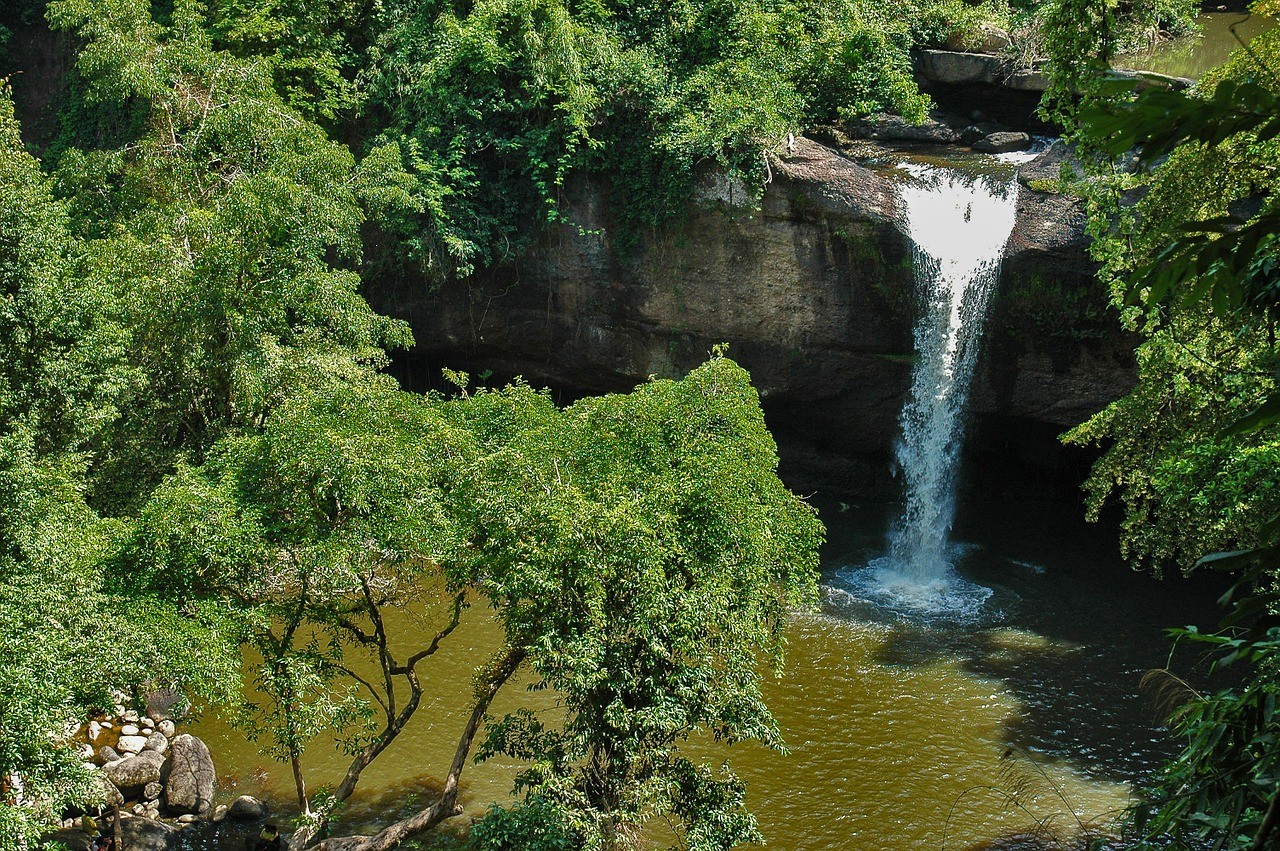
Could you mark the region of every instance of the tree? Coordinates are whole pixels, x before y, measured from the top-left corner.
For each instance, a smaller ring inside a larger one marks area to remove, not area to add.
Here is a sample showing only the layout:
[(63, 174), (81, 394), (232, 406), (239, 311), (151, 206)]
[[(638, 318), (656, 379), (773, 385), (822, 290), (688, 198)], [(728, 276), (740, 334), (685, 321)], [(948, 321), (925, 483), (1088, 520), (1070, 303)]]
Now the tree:
[[(1280, 38), (1271, 32), (1202, 83), (1195, 92), (1153, 91), (1135, 97), (1113, 86), (1100, 85), (1080, 113), (1082, 141), (1108, 158), (1136, 154), (1144, 173), (1132, 180), (1113, 171), (1095, 195), (1099, 252), (1123, 316), (1148, 338), (1140, 350), (1138, 389), (1068, 435), (1073, 440), (1114, 439), (1090, 480), (1093, 512), (1116, 489), (1126, 502), (1125, 544), (1137, 559), (1235, 572), (1237, 582), (1219, 601), (1230, 609), (1220, 631), (1206, 636), (1193, 628), (1172, 631), (1177, 637), (1221, 649), (1216, 667), (1242, 662), (1249, 666), (1241, 685), (1202, 695), (1174, 678), (1178, 707), (1169, 722), (1182, 741), (1181, 751), (1128, 813), (1137, 848), (1166, 848), (1169, 841), (1209, 840), (1218, 848), (1260, 850), (1272, 846), (1280, 814), (1280, 721), (1274, 713), (1280, 674), (1280, 516), (1274, 464), (1280, 411), (1274, 331), (1277, 296), (1277, 179), (1280, 175), (1280, 88), (1273, 68), (1280, 51)], [(1120, 192), (1132, 182), (1149, 183), (1149, 192), (1129, 211)]]
[(587, 399), (559, 412), (547, 399), (519, 387), (454, 404), (490, 451), (470, 486), (488, 492), (481, 500), (464, 490), (466, 515), (477, 530), (476, 546), (465, 553), (489, 578), (485, 584), (512, 646), (525, 647), (540, 688), (554, 688), (563, 699), (563, 720), (551, 722), (526, 710), (508, 716), (491, 728), (481, 757), (502, 753), (531, 763), (516, 782), (527, 798), (511, 810), (495, 810), (476, 831), (488, 848), (523, 848), (551, 824), (576, 848), (638, 848), (645, 823), (667, 817), (690, 849), (726, 848), (761, 838), (743, 803), (743, 787), (726, 767), (717, 771), (682, 756), (681, 743), (697, 733), (730, 743), (752, 738), (781, 750), (779, 734), (759, 692), (759, 654), (780, 665), (788, 609), (812, 602), (816, 589), (816, 550), (823, 531), (811, 509), (784, 488), (775, 476), (776, 454), (746, 374), (729, 360), (717, 356), (679, 382), (655, 381), (626, 396)]
[(98, 566), (120, 548), (120, 525), (98, 517), (84, 501), (85, 445), (115, 416), (113, 393), (119, 334), (104, 310), (101, 296), (72, 276), (67, 259), (73, 248), (65, 206), (54, 199), (49, 182), (22, 146), (8, 90), (0, 86), (0, 193), (7, 199), (0, 213), (0, 691), (6, 696), (0, 704), (0, 850), (24, 848), (69, 806), (101, 802), (103, 790), (71, 743), (71, 734), (92, 709), (114, 705), (112, 689), (122, 684), (183, 680), (192, 692), (225, 697), (235, 672), (232, 652), (215, 619), (199, 617), (107, 583)]

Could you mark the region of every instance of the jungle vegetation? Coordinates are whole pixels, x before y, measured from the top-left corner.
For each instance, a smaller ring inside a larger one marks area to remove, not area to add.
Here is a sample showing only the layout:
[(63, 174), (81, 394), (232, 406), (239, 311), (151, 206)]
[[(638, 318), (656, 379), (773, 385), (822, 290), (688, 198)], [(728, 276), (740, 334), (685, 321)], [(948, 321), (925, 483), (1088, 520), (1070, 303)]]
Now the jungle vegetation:
[[(1089, 510), (1095, 518), (1113, 500), (1123, 505), (1122, 547), (1135, 566), (1155, 570), (1220, 570), (1234, 577), (1220, 602), (1226, 609), (1220, 631), (1206, 634), (1192, 628), (1172, 629), (1175, 640), (1203, 646), (1215, 654), (1214, 667), (1235, 666), (1238, 685), (1205, 694), (1192, 689), (1173, 672), (1153, 672), (1171, 706), (1170, 726), (1182, 749), (1127, 813), (1125, 848), (1207, 847), (1259, 851), (1280, 842), (1280, 719), (1275, 712), (1280, 686), (1280, 482), (1276, 475), (1280, 449), (1280, 359), (1275, 342), (1280, 309), (1280, 31), (1266, 32), (1188, 92), (1154, 90), (1138, 94), (1105, 78), (1114, 43), (1111, 7), (1088, 0), (1072, 0), (1048, 29), (1062, 73), (1049, 104), (1065, 122), (1092, 174), (1087, 186), (1095, 253), (1125, 326), (1141, 335), (1136, 388), (1064, 437), (1067, 441), (1106, 447), (1086, 484)], [(1274, 15), (1280, 8), (1263, 0), (1252, 11)]]
[[(582, 174), (608, 182), (632, 240), (678, 216), (700, 167), (713, 162), (759, 187), (771, 152), (792, 132), (881, 110), (922, 118), (930, 104), (912, 82), (908, 51), (1000, 23), (1034, 54), (1062, 0), (1042, 4), (913, 0), (893, 9), (860, 0), (674, 0), (380, 0), (21, 0), (0, 15), (1, 50), (50, 26), (73, 62), (55, 95), (53, 131), (35, 140), (0, 85), (0, 520), (0, 849), (22, 848), (94, 791), (87, 770), (56, 731), (113, 701), (112, 689), (177, 683), (199, 707), (239, 707), (249, 692), (262, 696), (244, 715), (266, 752), (292, 765), (302, 822), (295, 845), (332, 843), (333, 813), (417, 711), (425, 687), (418, 668), (467, 617), (495, 617), (506, 643), (467, 685), (471, 704), (441, 796), (358, 846), (383, 850), (452, 816), (460, 777), (474, 754), (525, 759), (518, 804), (493, 810), (473, 835), (489, 848), (626, 848), (651, 819), (668, 819), (689, 849), (723, 849), (761, 838), (732, 771), (691, 761), (680, 746), (695, 731), (782, 747), (758, 683), (782, 658), (786, 612), (813, 601), (821, 524), (776, 478), (777, 455), (746, 374), (721, 352), (684, 378), (561, 407), (523, 383), (487, 389), (458, 374), (451, 394), (408, 394), (384, 371), (393, 353), (413, 344), (406, 325), (372, 311), (361, 290), (374, 275), (403, 275), (425, 286), (519, 254), (534, 222), (560, 223), (566, 183)], [(527, 711), (485, 720), (492, 698), (518, 673), (562, 694), (566, 713), (554, 726)], [(1188, 25), (1191, 3), (1134, 3), (1111, 43)], [(320, 731), (337, 731), (352, 760), (343, 777), (308, 778), (299, 759)], [(387, 632), (391, 609), (431, 622), (430, 639), (406, 656)], [(1234, 529), (1252, 529), (1263, 508), (1241, 514)], [(355, 673), (357, 657), (381, 673), (371, 680)], [(262, 662), (242, 670), (242, 650)]]

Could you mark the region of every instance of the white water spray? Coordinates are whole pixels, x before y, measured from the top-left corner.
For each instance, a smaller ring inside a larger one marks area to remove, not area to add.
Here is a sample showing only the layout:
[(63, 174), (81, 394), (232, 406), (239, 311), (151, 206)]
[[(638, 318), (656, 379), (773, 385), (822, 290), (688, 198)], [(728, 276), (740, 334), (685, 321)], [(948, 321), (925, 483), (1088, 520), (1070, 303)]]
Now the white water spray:
[(955, 482), (960, 456), (968, 396), (989, 297), (998, 278), (1003, 251), (1016, 220), (1017, 181), (967, 176), (959, 172), (914, 165), (905, 167), (914, 178), (900, 188), (906, 229), (913, 242), (917, 284), (922, 297), (922, 311), (913, 332), (917, 357), (910, 396), (901, 414), (902, 436), (895, 453), (904, 483), (904, 508), (889, 533), (888, 552), (852, 578), (863, 592), (892, 606), (957, 615), (973, 614), (991, 592), (957, 578), (948, 555), (948, 538), (955, 511)]

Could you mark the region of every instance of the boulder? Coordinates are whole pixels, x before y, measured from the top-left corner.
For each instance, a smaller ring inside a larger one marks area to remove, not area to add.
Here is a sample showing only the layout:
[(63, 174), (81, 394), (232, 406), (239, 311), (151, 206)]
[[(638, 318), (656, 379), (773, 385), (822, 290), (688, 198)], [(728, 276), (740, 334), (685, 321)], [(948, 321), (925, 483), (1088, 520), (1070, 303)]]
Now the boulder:
[(119, 762), (123, 757), (114, 748), (105, 745), (99, 748), (95, 756), (95, 763), (100, 766), (115, 762)]
[(265, 818), (269, 811), (267, 805), (259, 799), (252, 796), (244, 795), (237, 798), (229, 807), (228, 814), (232, 819), (240, 821), (255, 821)]
[(58, 845), (65, 847), (69, 851), (88, 851), (94, 837), (87, 832), (80, 828), (65, 828), (42, 837), (41, 843), (46, 849)]
[(119, 806), (124, 803), (124, 797), (119, 790), (107, 776), (105, 772), (93, 772), (93, 788), (89, 800), (107, 807)]
[(1042, 71), (1035, 69), (1023, 69), (1012, 72), (1004, 79), (1003, 84), (1007, 88), (1019, 91), (1043, 92), (1048, 89), (1049, 79)]
[(147, 752), (106, 765), (102, 771), (112, 783), (129, 797), (129, 792), (140, 792), (149, 784), (160, 781), (163, 757), (155, 752)]
[(980, 122), (968, 126), (963, 129), (960, 134), (960, 143), (971, 146), (976, 142), (990, 135), (1006, 129), (995, 122)]
[(1031, 146), (1031, 139), (1028, 133), (1006, 131), (991, 134), (973, 143), (973, 150), (988, 153), (1003, 153), (1024, 150)]
[(144, 750), (157, 752), (163, 754), (169, 749), (169, 740), (161, 733), (157, 732), (153, 732), (146, 738)]
[(1061, 175), (1063, 163), (1067, 164), (1067, 173), (1070, 178), (1078, 179), (1084, 176), (1082, 167), (1072, 148), (1061, 140), (1056, 140), (1044, 151), (1031, 161), (1022, 166), (1018, 171), (1018, 179), (1025, 186), (1037, 181), (1057, 181)]
[(117, 744), (117, 750), (123, 754), (136, 754), (142, 751), (145, 747), (147, 742), (146, 738), (138, 735), (122, 735)]
[(203, 814), (209, 811), (213, 805), (216, 776), (213, 761), (207, 746), (198, 738), (189, 734), (181, 734), (172, 740), (170, 765), (165, 784), (165, 800), (169, 810), (175, 813)]
[(946, 47), (954, 51), (964, 51), (985, 54), (999, 54), (1011, 46), (1012, 41), (1008, 32), (991, 24), (982, 23), (972, 30), (952, 33), (946, 41)]
[(916, 141), (943, 144), (956, 142), (961, 137), (959, 133), (940, 121), (929, 118), (918, 124), (900, 116), (879, 113), (857, 120), (853, 128), (856, 133), (864, 138), (882, 141)]
[(120, 821), (121, 847), (120, 851), (172, 851), (178, 846), (179, 830), (172, 826), (151, 818), (122, 816)]
[(975, 83), (1000, 84), (1005, 77), (1003, 60), (997, 56), (980, 53), (934, 50), (921, 50), (917, 56), (917, 72), (928, 82), (955, 84)]
[(157, 688), (148, 692), (145, 699), (146, 705), (146, 715), (156, 722), (171, 721), (177, 717), (178, 712), (184, 701), (184, 697), (179, 690), (172, 688)]

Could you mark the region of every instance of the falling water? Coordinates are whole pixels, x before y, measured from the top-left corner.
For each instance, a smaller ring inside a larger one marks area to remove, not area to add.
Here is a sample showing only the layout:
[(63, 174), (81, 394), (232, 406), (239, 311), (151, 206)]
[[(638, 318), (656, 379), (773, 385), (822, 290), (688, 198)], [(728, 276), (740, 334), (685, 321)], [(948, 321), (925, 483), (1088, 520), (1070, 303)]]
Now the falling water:
[(966, 406), (989, 296), (998, 277), (1002, 255), (1016, 218), (1017, 182), (963, 174), (953, 170), (913, 165), (905, 167), (913, 178), (900, 188), (906, 230), (913, 242), (917, 282), (923, 306), (913, 334), (917, 356), (910, 395), (901, 413), (902, 436), (895, 453), (904, 485), (904, 506), (889, 534), (887, 555), (872, 561), (855, 579), (860, 588), (890, 604), (960, 615), (980, 607), (991, 591), (965, 582), (955, 575), (949, 554), (949, 534), (955, 511), (955, 483), (963, 435)]

